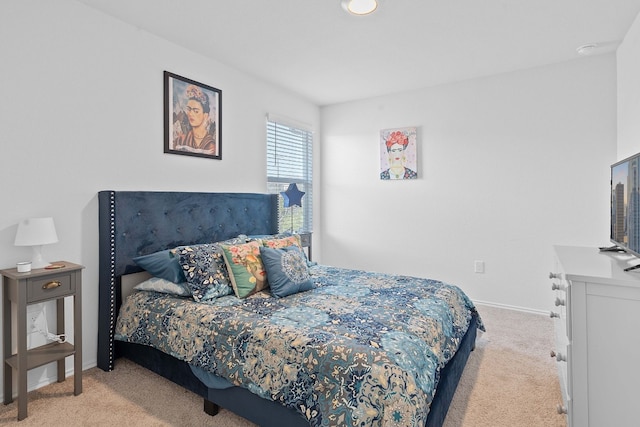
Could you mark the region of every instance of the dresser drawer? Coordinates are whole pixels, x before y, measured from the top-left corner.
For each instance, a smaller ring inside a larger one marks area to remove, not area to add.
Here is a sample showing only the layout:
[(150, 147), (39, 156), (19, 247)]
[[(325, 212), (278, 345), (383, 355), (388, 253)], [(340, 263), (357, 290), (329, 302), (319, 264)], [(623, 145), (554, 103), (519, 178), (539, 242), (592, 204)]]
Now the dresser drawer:
[(76, 289), (75, 278), (74, 273), (67, 273), (39, 279), (29, 279), (27, 282), (27, 303), (31, 303), (74, 294)]
[(552, 311), (552, 317), (555, 317), (559, 321), (555, 323), (561, 324), (569, 342), (572, 338), (572, 331), (570, 307), (571, 305), (571, 289), (569, 281), (566, 278), (564, 273), (560, 272), (560, 266), (556, 264), (555, 269), (556, 273), (551, 272), (550, 277), (552, 279), (552, 289), (554, 292), (554, 307)]
[(557, 407), (558, 413), (566, 413), (568, 418), (571, 411), (571, 400), (572, 394), (569, 369), (569, 364), (571, 349), (571, 337), (572, 333), (571, 329), (570, 306), (570, 284), (567, 280), (557, 259), (553, 271), (549, 276), (552, 280), (551, 290), (553, 290), (554, 306), (551, 312), (551, 317), (554, 318), (554, 346), (551, 352), (551, 356), (555, 361), (557, 368), (560, 387), (561, 391), (562, 401), (558, 403)]

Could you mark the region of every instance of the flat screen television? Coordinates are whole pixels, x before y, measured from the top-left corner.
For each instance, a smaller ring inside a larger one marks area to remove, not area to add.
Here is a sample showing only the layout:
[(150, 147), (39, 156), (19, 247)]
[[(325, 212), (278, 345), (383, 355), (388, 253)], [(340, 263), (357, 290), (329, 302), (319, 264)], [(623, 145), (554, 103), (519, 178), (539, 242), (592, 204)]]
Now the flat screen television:
[(611, 165), (611, 204), (610, 241), (615, 244), (611, 249), (624, 251), (640, 257), (640, 153)]

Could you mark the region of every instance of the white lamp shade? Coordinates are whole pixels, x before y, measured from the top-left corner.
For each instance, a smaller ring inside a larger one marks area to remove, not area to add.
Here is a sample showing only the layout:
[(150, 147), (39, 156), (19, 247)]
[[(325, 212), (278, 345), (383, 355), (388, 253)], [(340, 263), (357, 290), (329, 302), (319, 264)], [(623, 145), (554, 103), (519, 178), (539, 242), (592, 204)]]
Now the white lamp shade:
[(32, 246), (32, 268), (42, 268), (49, 264), (42, 256), (42, 245), (56, 243), (58, 239), (54, 223), (53, 218), (48, 217), (46, 218), (31, 218), (21, 221), (18, 225), (14, 245), (19, 246)]
[(19, 223), (15, 239), (14, 245), (19, 246), (32, 246), (56, 243), (58, 239), (53, 219), (54, 218), (49, 217), (45, 218), (31, 218), (23, 220)]

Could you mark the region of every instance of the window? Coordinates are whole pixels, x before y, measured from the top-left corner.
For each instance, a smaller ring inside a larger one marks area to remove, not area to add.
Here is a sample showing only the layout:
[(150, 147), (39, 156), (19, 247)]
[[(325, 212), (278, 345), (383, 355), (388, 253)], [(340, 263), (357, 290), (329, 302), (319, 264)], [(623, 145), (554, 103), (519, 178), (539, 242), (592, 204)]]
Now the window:
[(279, 231), (312, 231), (312, 156), (313, 134), (309, 126), (297, 124), (289, 120), (267, 116), (267, 191), (272, 194), (278, 194), (285, 191), (291, 183), (295, 183), (300, 191), (305, 193), (301, 200), (302, 207), (296, 206), (284, 208), (283, 203), (283, 197), (279, 195), (279, 205), (278, 210), (279, 222), (278, 227)]

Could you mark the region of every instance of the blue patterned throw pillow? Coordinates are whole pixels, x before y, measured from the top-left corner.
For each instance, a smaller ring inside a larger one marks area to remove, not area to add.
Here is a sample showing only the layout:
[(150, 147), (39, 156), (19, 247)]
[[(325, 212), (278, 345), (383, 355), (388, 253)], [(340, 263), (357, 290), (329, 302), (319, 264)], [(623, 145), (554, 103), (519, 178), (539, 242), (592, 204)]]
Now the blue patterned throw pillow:
[(186, 279), (187, 285), (190, 290), (195, 301), (201, 302), (215, 299), (219, 297), (228, 295), (233, 293), (225, 263), (221, 247), (219, 243), (213, 243), (211, 244), (204, 244), (178, 247), (173, 250), (174, 255), (179, 258), (179, 261)]
[(293, 245), (281, 248), (269, 248), (264, 246), (260, 247), (260, 254), (267, 274), (267, 278), (271, 294), (277, 297), (282, 297), (300, 292), (307, 291), (314, 287), (313, 282), (311, 281), (305, 255), (298, 246)]
[(186, 281), (186, 279), (184, 275), (178, 259), (172, 253), (170, 249), (169, 249), (133, 258), (133, 261), (139, 266), (147, 271), (153, 276), (162, 278), (175, 283), (182, 283)]

